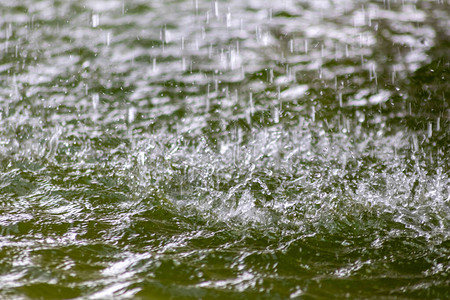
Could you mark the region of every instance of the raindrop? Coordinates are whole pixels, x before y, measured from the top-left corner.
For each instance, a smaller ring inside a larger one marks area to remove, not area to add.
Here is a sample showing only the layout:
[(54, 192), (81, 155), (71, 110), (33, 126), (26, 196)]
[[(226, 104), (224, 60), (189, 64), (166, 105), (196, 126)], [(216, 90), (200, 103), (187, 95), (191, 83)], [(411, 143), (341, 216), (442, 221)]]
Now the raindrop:
[(231, 12), (230, 7), (228, 7), (228, 11), (226, 15), (226, 21), (227, 27), (230, 27), (231, 25)]
[(186, 61), (185, 57), (182, 57), (181, 63), (181, 67), (183, 72), (186, 71)]
[(93, 14), (92, 17), (92, 27), (96, 28), (99, 24), (99, 15), (97, 14)]
[(249, 94), (249, 98), (250, 112), (253, 117), (254, 111), (253, 97), (253, 93), (251, 91)]
[(109, 46), (110, 46), (111, 37), (111, 33), (109, 31), (106, 36), (106, 45)]
[(137, 111), (135, 107), (130, 107), (128, 110), (128, 117), (127, 119), (129, 124), (130, 124), (135, 120), (136, 114)]
[(412, 142), (413, 148), (412, 148), (414, 152), (417, 152), (419, 149), (419, 144), (418, 140), (417, 135), (414, 134), (412, 137)]
[(215, 17), (218, 18), (219, 16), (219, 6), (218, 1), (215, 1), (214, 4), (214, 9)]
[(9, 23), (6, 29), (6, 40), (10, 40), (9, 39), (12, 35), (12, 25), (13, 24)]
[(207, 89), (206, 105), (205, 112), (209, 112), (210, 108), (210, 84), (208, 84)]
[(280, 112), (278, 108), (276, 107), (274, 107), (273, 112), (273, 117), (274, 123), (278, 124), (279, 122)]
[(227, 65), (227, 59), (225, 55), (224, 54), (224, 50), (222, 47), (221, 51), (220, 56), (221, 67), (224, 69), (226, 69)]
[[(94, 93), (92, 96), (92, 105), (95, 111), (96, 110), (97, 110), (99, 102), (99, 95), (98, 93)], [(86, 86), (86, 94), (87, 92), (87, 84)]]
[(152, 63), (152, 72), (155, 73), (156, 71), (156, 58), (153, 58)]
[(171, 35), (169, 30), (168, 30), (166, 25), (164, 25), (163, 34), (164, 42), (168, 44), (169, 42), (170, 44), (171, 39)]

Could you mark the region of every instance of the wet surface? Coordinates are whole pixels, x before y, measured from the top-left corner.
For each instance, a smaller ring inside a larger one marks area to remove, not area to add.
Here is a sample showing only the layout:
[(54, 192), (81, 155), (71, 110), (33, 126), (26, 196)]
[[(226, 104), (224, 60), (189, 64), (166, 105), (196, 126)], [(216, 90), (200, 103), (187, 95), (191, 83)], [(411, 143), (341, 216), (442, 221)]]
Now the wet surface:
[(444, 1), (201, 1), (22, 1), (0, 1), (0, 236), (0, 296), (7, 298), (67, 298), (236, 299), (327, 299), (332, 298), (433, 299), (450, 297), (449, 190), (449, 76), (450, 4)]

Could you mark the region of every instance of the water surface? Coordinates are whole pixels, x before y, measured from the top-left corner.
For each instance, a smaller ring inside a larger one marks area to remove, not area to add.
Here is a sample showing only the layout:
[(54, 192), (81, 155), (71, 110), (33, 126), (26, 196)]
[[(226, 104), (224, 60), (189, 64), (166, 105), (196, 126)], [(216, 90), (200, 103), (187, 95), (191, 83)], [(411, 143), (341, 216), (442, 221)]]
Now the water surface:
[(448, 1), (345, 1), (255, 1), (188, 1), (0, 0), (0, 297), (7, 299), (170, 299), (324, 299), (339, 298), (384, 299), (449, 299), (450, 247), (449, 77), (450, 5)]

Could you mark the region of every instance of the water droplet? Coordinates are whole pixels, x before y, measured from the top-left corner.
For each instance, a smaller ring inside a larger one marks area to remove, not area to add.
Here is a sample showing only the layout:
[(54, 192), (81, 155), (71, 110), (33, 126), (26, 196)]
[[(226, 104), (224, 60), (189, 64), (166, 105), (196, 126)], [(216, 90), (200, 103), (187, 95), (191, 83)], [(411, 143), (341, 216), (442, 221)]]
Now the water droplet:
[(99, 95), (98, 93), (94, 93), (92, 96), (92, 105), (95, 111), (96, 110), (97, 110), (99, 102)]
[(109, 46), (110, 46), (111, 38), (111, 34), (109, 31), (106, 36), (106, 45)]
[(219, 16), (219, 6), (218, 1), (214, 1), (214, 13), (216, 18), (220, 17)]
[(130, 107), (128, 110), (128, 119), (127, 117), (128, 123), (132, 123), (135, 119), (137, 110), (136, 109), (135, 107)]
[(95, 27), (99, 26), (99, 15), (97, 14), (93, 14), (92, 17), (92, 27), (97, 28)]

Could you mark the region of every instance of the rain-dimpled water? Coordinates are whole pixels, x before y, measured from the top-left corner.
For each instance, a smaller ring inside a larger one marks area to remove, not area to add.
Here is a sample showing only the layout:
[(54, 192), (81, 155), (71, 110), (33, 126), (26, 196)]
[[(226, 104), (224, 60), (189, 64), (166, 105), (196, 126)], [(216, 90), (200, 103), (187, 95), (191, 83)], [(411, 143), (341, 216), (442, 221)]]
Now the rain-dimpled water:
[(0, 0), (0, 299), (450, 299), (450, 83), (450, 4), (448, 0), (323, 0), (317, 1), (295, 0), (266, 1), (258, 0)]

